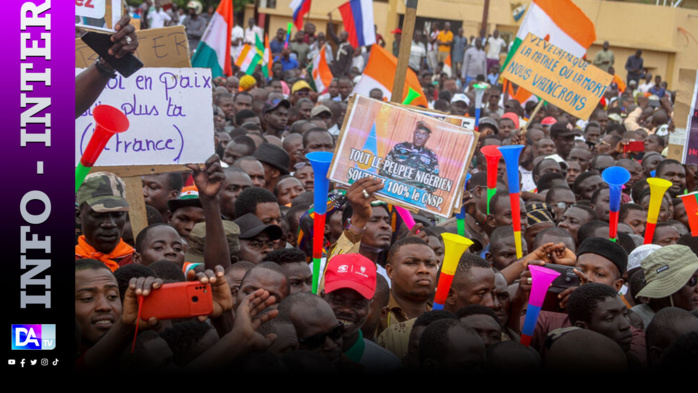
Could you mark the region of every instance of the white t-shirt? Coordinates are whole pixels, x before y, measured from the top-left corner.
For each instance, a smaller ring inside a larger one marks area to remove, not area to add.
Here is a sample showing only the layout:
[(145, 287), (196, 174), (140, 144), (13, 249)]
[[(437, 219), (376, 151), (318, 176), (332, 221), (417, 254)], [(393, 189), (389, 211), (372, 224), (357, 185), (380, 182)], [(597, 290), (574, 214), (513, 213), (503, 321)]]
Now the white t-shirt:
[(486, 43), (489, 45), (486, 56), (489, 59), (499, 59), (499, 55), (501, 52), (502, 48), (506, 48), (507, 44), (501, 37), (495, 38), (490, 36)]
[(416, 70), (420, 70), (421, 63), (423, 58), (425, 58), (426, 54), (426, 48), (422, 42), (415, 43), (413, 40), (410, 52), (409, 61), (409, 66)]
[(262, 42), (264, 42), (263, 32), (261, 28), (258, 26), (254, 26), (253, 30), (249, 28), (245, 29), (245, 31), (244, 42), (253, 45), (255, 44), (255, 34), (259, 37)]
[(166, 23), (171, 21), (171, 17), (161, 8), (158, 12), (155, 8), (151, 8), (148, 14), (147, 19), (148, 17), (149, 28), (160, 28), (165, 27)]

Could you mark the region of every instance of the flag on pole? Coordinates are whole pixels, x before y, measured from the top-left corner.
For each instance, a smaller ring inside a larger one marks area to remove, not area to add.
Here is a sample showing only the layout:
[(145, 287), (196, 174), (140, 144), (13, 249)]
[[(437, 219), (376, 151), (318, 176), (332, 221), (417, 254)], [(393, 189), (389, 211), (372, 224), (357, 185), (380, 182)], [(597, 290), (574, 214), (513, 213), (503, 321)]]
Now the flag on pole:
[(326, 48), (324, 44), (311, 63), (308, 71), (312, 76), (310, 83), (315, 91), (322, 94), (328, 87), (333, 77), (333, 76), (326, 59)]
[[(260, 60), (262, 67), (262, 71), (266, 79), (269, 77), (269, 68), (267, 62), (268, 57), (265, 56), (265, 47), (261, 39), (258, 35), (255, 35), (255, 49), (259, 58), (260, 56)], [(267, 37), (265, 34), (265, 39)]]
[(349, 36), (347, 41), (354, 47), (371, 45), (376, 43), (373, 10), (373, 5), (371, 0), (351, 0), (340, 6), (339, 10), (343, 20), (344, 28), (347, 32)]
[(269, 73), (273, 64), (273, 60), (270, 48), (268, 35), (265, 34), (265, 38), (264, 55), (263, 57)]
[(191, 61), (193, 67), (205, 67), (211, 69), (213, 78), (225, 75), (232, 76), (232, 69), (230, 56), (231, 44), (231, 32), (233, 25), (233, 5), (232, 0), (221, 0), (206, 29)]
[(239, 56), (235, 63), (240, 69), (248, 75), (252, 75), (257, 65), (262, 61), (262, 57), (258, 54), (257, 49), (252, 47), (248, 44), (245, 44)]
[(293, 0), (289, 6), (293, 11), (293, 22), (298, 30), (302, 30), (303, 26), (303, 19), (304, 15), (308, 13), (310, 9), (311, 5), (311, 0)]
[(443, 70), (442, 71), (446, 73), (450, 79), (451, 75), (452, 77), (452, 64), (451, 55), (449, 52), (449, 54), (444, 62)]
[(679, 195), (684, 205), (686, 214), (688, 218), (689, 224), (691, 231), (693, 237), (698, 236), (698, 193), (694, 192), (692, 193), (683, 195)]
[(585, 55), (587, 50), (596, 39), (594, 23), (570, 0), (533, 0), (524, 18), (514, 41), (511, 45), (506, 59), (501, 69), (504, 70), (512, 57), (528, 33), (532, 33), (569, 53), (581, 58)]
[[(360, 80), (354, 88), (353, 92), (366, 96), (369, 96), (370, 91), (375, 88), (380, 88), (383, 92), (383, 96), (390, 100), (397, 66), (397, 58), (378, 45), (374, 45), (371, 49), (371, 54), (364, 70), (363, 75)], [(409, 87), (421, 95), (412, 101), (411, 105), (417, 106), (421, 105), (426, 107), (428, 103), (415, 72), (408, 68), (405, 83), (405, 89), (403, 89), (403, 97), (398, 101), (402, 102), (409, 92)]]

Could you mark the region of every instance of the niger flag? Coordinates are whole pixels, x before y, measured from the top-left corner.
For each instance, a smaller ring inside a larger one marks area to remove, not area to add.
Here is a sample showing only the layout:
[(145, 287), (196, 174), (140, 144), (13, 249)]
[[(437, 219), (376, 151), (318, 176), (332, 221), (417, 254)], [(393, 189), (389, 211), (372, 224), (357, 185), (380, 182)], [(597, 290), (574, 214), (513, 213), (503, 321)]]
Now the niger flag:
[(533, 0), (531, 3), (508, 53), (507, 58), (501, 69), (504, 70), (512, 57), (528, 33), (532, 33), (538, 37), (543, 39), (573, 55), (581, 58), (585, 56), (587, 50), (596, 39), (594, 23), (570, 0)]
[[(368, 97), (371, 90), (375, 88), (380, 88), (383, 92), (383, 96), (390, 100), (396, 71), (397, 62), (397, 58), (378, 45), (372, 45), (370, 56), (360, 80), (354, 88), (353, 92)], [(411, 105), (418, 106), (418, 105), (427, 106), (427, 101), (416, 74), (411, 69), (407, 68), (406, 82), (403, 91), (403, 96), (399, 101), (401, 103), (408, 94), (410, 87), (417, 92), (421, 95), (413, 101)]]
[(451, 76), (452, 78), (452, 66), (451, 55), (450, 53), (444, 62), (443, 70), (442, 71), (446, 73), (450, 79)]

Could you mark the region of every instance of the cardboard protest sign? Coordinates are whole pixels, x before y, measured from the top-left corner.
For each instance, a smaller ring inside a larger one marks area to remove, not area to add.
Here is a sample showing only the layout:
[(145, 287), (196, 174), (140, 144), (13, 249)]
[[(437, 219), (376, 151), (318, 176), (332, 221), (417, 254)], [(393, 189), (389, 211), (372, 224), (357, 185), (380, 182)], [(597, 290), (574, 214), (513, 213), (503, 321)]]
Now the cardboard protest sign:
[(412, 209), (420, 209), (444, 217), (450, 216), (464, 182), (466, 170), (477, 138), (474, 132), (420, 113), (362, 96), (354, 95), (349, 104), (328, 177), (331, 181), (348, 186), (358, 179), (369, 176), (382, 179), (385, 187), (376, 197)]
[[(120, 76), (111, 80), (93, 106), (75, 121), (75, 163), (77, 164), (94, 130), (95, 126), (91, 111), (96, 105), (107, 104), (122, 110), (129, 119), (130, 127), (126, 132), (113, 136), (96, 163), (98, 166), (155, 165), (202, 163), (214, 152), (214, 142), (212, 136), (213, 118), (211, 88), (212, 84), (210, 70), (202, 68), (143, 68), (127, 79)], [(77, 74), (83, 70), (75, 70)]]
[(502, 77), (522, 87), (533, 94), (545, 100), (554, 104), (564, 111), (582, 119), (588, 119), (612, 80), (612, 76), (604, 71), (534, 35), (529, 33), (519, 47), (502, 73)]
[(461, 126), (463, 128), (473, 131), (475, 128), (475, 118), (452, 115), (437, 111), (433, 110), (425, 109), (418, 107), (409, 107), (409, 111), (410, 110), (414, 112), (419, 113), (441, 120), (445, 121), (449, 123)]
[[(135, 55), (143, 62), (145, 67), (191, 67), (188, 42), (184, 26), (175, 26), (162, 28), (142, 30), (136, 32), (139, 45)], [(86, 68), (96, 60), (98, 55), (78, 37), (75, 42), (76, 51), (75, 54), (75, 68)]]
[(107, 31), (114, 31), (114, 27), (121, 18), (123, 13), (121, 0), (75, 0), (75, 22), (76, 26), (94, 30)]

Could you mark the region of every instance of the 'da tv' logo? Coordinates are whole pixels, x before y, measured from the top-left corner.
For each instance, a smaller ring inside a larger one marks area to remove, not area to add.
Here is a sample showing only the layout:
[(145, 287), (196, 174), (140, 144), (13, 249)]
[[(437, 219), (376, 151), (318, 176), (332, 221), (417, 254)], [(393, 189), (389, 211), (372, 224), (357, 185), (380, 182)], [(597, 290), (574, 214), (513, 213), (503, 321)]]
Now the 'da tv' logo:
[(20, 324), (16, 325), (12, 324), (12, 350), (51, 350), (55, 348), (56, 344), (56, 328), (54, 324)]

